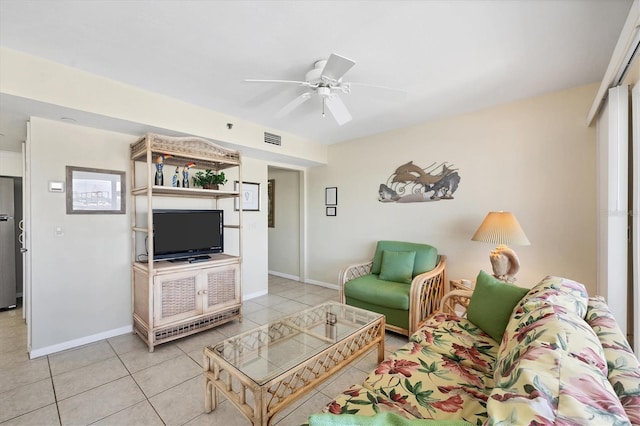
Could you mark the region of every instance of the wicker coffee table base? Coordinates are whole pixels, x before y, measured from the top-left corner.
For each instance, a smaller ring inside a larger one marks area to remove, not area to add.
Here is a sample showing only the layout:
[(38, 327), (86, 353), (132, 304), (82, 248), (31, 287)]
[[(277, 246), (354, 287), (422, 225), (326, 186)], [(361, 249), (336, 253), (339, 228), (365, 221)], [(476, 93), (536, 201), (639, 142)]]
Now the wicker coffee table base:
[(218, 390), (246, 416), (255, 425), (269, 425), (272, 418), (293, 401), (331, 376), (374, 347), (378, 347), (378, 363), (384, 360), (385, 319), (381, 317), (380, 319), (350, 336), (337, 342), (309, 359), (261, 385), (257, 384), (236, 368), (228, 363), (207, 346), (204, 350), (205, 403), (205, 412), (208, 413), (215, 409), (218, 403)]

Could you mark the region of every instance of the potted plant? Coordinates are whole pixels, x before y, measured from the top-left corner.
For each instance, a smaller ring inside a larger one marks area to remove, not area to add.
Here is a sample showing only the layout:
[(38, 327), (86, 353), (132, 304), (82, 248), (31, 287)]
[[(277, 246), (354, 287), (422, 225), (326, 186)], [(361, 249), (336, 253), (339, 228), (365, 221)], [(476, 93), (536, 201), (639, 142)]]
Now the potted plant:
[(207, 168), (204, 172), (198, 171), (193, 178), (194, 186), (199, 186), (205, 189), (219, 189), (219, 185), (224, 185), (227, 181), (224, 172), (220, 172), (218, 175), (211, 170)]

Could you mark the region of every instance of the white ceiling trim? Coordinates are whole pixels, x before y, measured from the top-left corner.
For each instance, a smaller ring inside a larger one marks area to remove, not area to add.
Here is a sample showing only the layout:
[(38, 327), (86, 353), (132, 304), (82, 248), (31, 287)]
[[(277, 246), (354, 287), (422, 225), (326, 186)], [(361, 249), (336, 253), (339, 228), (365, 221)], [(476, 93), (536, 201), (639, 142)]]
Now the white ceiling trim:
[[(606, 98), (609, 88), (619, 85), (624, 77), (623, 72), (630, 69), (632, 61), (638, 61), (640, 56), (638, 52), (640, 40), (640, 0), (634, 0), (630, 12), (624, 25), (605, 74), (597, 93), (587, 118), (587, 126), (592, 125), (593, 121), (599, 113)], [(631, 56), (635, 54), (635, 58)]]

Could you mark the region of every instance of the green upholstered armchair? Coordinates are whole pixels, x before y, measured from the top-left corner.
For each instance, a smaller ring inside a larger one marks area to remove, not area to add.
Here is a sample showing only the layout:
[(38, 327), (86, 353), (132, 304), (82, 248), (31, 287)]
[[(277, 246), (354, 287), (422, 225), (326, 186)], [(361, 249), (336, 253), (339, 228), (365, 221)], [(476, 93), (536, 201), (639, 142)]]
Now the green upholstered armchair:
[(341, 271), (339, 279), (341, 302), (386, 315), (386, 328), (392, 331), (411, 336), (425, 318), (438, 310), (443, 295), (446, 278), (446, 257), (438, 254), (435, 247), (425, 244), (395, 241), (378, 241), (373, 260), (367, 262), (350, 265)]

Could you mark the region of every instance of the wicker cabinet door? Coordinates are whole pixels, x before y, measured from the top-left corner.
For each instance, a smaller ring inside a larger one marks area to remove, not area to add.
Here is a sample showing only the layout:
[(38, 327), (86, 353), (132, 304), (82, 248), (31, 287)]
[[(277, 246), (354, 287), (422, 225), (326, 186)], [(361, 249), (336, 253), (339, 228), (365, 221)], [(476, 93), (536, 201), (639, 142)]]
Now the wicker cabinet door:
[(202, 271), (204, 275), (206, 292), (203, 304), (203, 308), (204, 312), (212, 311), (229, 306), (241, 303), (240, 284), (240, 264), (234, 264), (221, 267), (212, 268)]
[(200, 314), (202, 311), (201, 297), (198, 285), (198, 271), (189, 271), (157, 276), (154, 278), (154, 322), (156, 327), (192, 317)]

